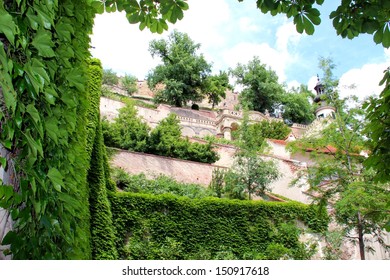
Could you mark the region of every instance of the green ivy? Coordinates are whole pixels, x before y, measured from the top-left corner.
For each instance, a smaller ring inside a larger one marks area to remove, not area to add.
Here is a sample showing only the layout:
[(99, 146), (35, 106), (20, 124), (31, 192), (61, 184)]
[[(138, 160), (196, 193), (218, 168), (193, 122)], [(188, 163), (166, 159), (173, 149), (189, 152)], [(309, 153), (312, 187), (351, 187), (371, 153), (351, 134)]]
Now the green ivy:
[[(93, 123), (87, 122), (86, 117), (95, 114), (88, 110), (87, 77), (91, 31), (95, 14), (104, 12), (125, 11), (128, 18), (133, 22), (140, 22), (142, 28), (148, 27), (153, 32), (160, 32), (167, 27), (165, 22), (175, 22), (183, 17), (183, 11), (189, 7), (183, 0), (156, 1), (99, 0), (2, 0), (0, 4), (0, 141), (1, 147), (0, 164), (13, 179), (12, 186), (6, 186), (0, 180), (0, 207), (9, 210), (14, 221), (13, 228), (1, 241), (4, 245), (9, 244), (14, 259), (91, 259), (90, 236), (90, 219), (88, 203), (87, 172), (89, 165), (89, 157), (94, 158), (94, 150), (99, 151), (99, 132), (94, 132)], [(102, 171), (105, 177), (109, 178), (107, 163), (102, 162)], [(101, 258), (112, 258), (116, 255), (112, 249), (106, 257), (101, 254)], [(106, 185), (113, 190), (113, 183), (106, 179)], [(102, 199), (101, 204), (107, 210), (107, 200)], [(105, 153), (98, 155), (99, 160), (106, 157)], [(86, 150), (87, 139), (90, 149)], [(100, 125), (95, 127), (99, 131)]]
[[(90, 259), (88, 193), (86, 183), (87, 154), (85, 149), (86, 139), (86, 112), (87, 106), (86, 83), (86, 61), (90, 55), (88, 51), (93, 21), (93, 11), (87, 1), (55, 1), (43, 0), (37, 1), (22, 0), (0, 2), (0, 84), (6, 110), (0, 114), (0, 142), (6, 149), (15, 166), (16, 185), (11, 193), (7, 191), (7, 197), (2, 196), (0, 207), (11, 210), (15, 228), (5, 236), (1, 243), (11, 245), (11, 252), (15, 259)], [(3, 191), (6, 186), (0, 186)]]
[[(305, 223), (311, 231), (322, 232), (327, 228), (328, 218), (325, 210), (319, 210), (313, 206), (309, 206), (294, 202), (282, 203), (274, 202), (229, 200), (214, 198), (192, 199), (170, 195), (156, 195), (121, 193), (114, 193), (110, 197), (114, 222), (117, 233), (117, 248), (121, 258), (126, 259), (160, 259), (165, 257), (161, 249), (167, 246), (175, 247), (175, 254), (171, 253), (171, 257), (177, 259), (205, 258), (216, 259), (221, 252), (221, 243), (228, 250), (230, 258), (242, 259), (247, 258), (272, 258), (271, 254), (265, 255), (267, 248), (274, 253), (270, 244), (275, 244), (288, 250), (290, 258), (300, 259), (305, 257), (303, 250), (303, 244), (298, 240), (301, 230), (294, 225), (298, 221)], [(201, 257), (198, 252), (203, 252)]]

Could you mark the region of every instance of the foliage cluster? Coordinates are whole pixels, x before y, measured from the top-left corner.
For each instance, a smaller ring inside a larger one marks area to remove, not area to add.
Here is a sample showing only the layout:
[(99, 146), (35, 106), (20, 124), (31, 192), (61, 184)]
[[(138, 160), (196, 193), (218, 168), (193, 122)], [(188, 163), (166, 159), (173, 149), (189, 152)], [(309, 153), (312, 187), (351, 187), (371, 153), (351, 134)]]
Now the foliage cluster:
[(293, 123), (305, 124), (309, 124), (313, 121), (315, 116), (314, 111), (314, 106), (310, 102), (314, 96), (308, 89), (306, 86), (301, 85), (298, 89), (294, 89), (284, 95), (282, 100), (283, 108), (283, 117), (285, 120), (289, 120)]
[(147, 80), (150, 88), (154, 89), (159, 85), (164, 85), (161, 90), (157, 91), (155, 98), (156, 103), (165, 103), (180, 107), (186, 105), (188, 101), (200, 101), (202, 98), (202, 88), (211, 70), (211, 65), (207, 62), (203, 56), (196, 53), (201, 44), (196, 44), (191, 40), (187, 34), (174, 30), (169, 36), (168, 40), (161, 39), (151, 41), (149, 49), (152, 57), (157, 56), (162, 60), (163, 64), (157, 66), (154, 70), (149, 73)]
[(123, 87), (129, 95), (131, 95), (136, 92), (137, 92), (138, 88), (137, 83), (138, 79), (135, 76), (127, 74), (121, 79), (121, 83)]
[(190, 184), (178, 182), (171, 178), (167, 176), (163, 175), (159, 175), (152, 179), (148, 179), (143, 173), (136, 175), (130, 175), (120, 169), (114, 169), (112, 173), (112, 177), (115, 182), (117, 187), (127, 192), (135, 193), (158, 194), (165, 194), (167, 193), (180, 196), (185, 196), (191, 198), (203, 198), (211, 196), (214, 196), (214, 193), (210, 190), (200, 185), (194, 184)]
[(141, 119), (137, 117), (136, 110), (133, 104), (130, 101), (125, 107), (120, 109), (119, 115), (111, 125), (107, 120), (102, 122), (105, 145), (138, 152), (142, 152), (200, 162), (209, 163), (213, 163), (218, 160), (218, 155), (213, 149), (212, 143), (202, 144), (196, 142), (192, 143), (187, 139), (181, 138), (181, 130), (178, 119), (175, 114), (171, 114), (160, 122), (151, 132), (149, 128)]
[(86, 146), (87, 154), (90, 165), (87, 175), (87, 181), (89, 193), (89, 209), (90, 213), (91, 239), (92, 259), (117, 259), (117, 254), (115, 244), (115, 236), (114, 229), (112, 225), (112, 218), (110, 206), (107, 196), (107, 189), (111, 189), (109, 185), (111, 182), (107, 161), (107, 157), (103, 140), (102, 130), (100, 120), (99, 106), (100, 102), (100, 88), (102, 84), (102, 68), (99, 60), (91, 58), (88, 73), (88, 97), (90, 105), (87, 112), (88, 119), (87, 124), (87, 141)]
[(111, 201), (115, 227), (117, 232), (117, 247), (121, 259), (263, 259), (278, 259), (282, 258), (297, 259), (309, 258), (308, 248), (297, 239), (302, 229), (298, 229), (295, 224), (298, 220), (304, 222), (311, 230), (318, 232), (326, 230), (328, 221), (326, 211), (321, 211), (314, 207), (292, 202), (284, 203), (253, 201), (223, 200), (216, 198), (194, 199), (169, 195), (154, 195), (125, 193), (121, 192), (111, 195)]
[[(265, 139), (275, 139), (282, 140), (286, 139), (289, 134), (291, 130), (287, 125), (280, 121), (268, 121), (264, 120), (258, 123), (248, 124), (247, 128), (240, 126), (237, 130), (232, 133), (232, 136), (236, 139), (241, 139), (245, 138), (246, 145), (254, 148), (260, 151), (263, 146)], [(243, 129), (247, 129), (244, 133)]]
[(247, 65), (239, 64), (234, 69), (230, 69), (230, 73), (236, 78), (238, 84), (245, 86), (239, 97), (240, 101), (244, 108), (265, 113), (265, 111), (274, 112), (276, 105), (280, 103), (284, 90), (282, 86), (278, 82), (278, 77), (276, 73), (270, 69), (267, 69), (265, 64), (262, 64), (258, 57), (254, 57)]
[(132, 97), (123, 95), (115, 92), (109, 89), (108, 87), (102, 86), (101, 91), (101, 96), (106, 97), (113, 100), (119, 101), (124, 103), (133, 102), (135, 106), (147, 108), (152, 109), (156, 109), (157, 107), (156, 105), (148, 102), (149, 100), (145, 98), (143, 101), (143, 98), (138, 96), (136, 97)]
[(119, 79), (116, 73), (111, 69), (105, 69), (103, 70), (103, 74), (102, 83), (105, 85), (117, 85), (119, 81)]
[(6, 235), (2, 243), (11, 245), (11, 251), (14, 259), (63, 259), (68, 258), (87, 259), (91, 258), (88, 199), (88, 193), (86, 183), (86, 172), (89, 165), (85, 146), (86, 142), (87, 78), (87, 59), (91, 56), (88, 52), (94, 12), (89, 1), (34, 1), (24, 0), (22, 1), (0, 1), (0, 8), (0, 128), (0, 143), (5, 149), (5, 153), (0, 155), (0, 165), (14, 178), (14, 182), (6, 182), (7, 187), (0, 182), (0, 206), (10, 211), (14, 224), (13, 230)]
[[(383, 230), (390, 218), (389, 211), (390, 204), (389, 185), (376, 183), (374, 179), (375, 171), (365, 168), (363, 164), (364, 158), (358, 154), (366, 148), (366, 139), (363, 134), (363, 129), (365, 125), (364, 112), (355, 98), (339, 99), (338, 94), (338, 80), (333, 77), (332, 70), (335, 66), (330, 59), (321, 59), (320, 66), (324, 71), (324, 84), (327, 102), (336, 108), (335, 118), (332, 122), (325, 124), (321, 131), (321, 135), (309, 135), (291, 144), (293, 151), (304, 151), (309, 149), (315, 160), (315, 164), (309, 168), (308, 180), (310, 185), (309, 191), (315, 192), (315, 200), (324, 205), (330, 205), (335, 209), (334, 218), (341, 225), (346, 235), (353, 240), (357, 239), (359, 244), (361, 258), (365, 260), (365, 253), (369, 248), (364, 240), (364, 234), (370, 234), (382, 244), (386, 246), (383, 242)], [(356, 231), (357, 236), (353, 236)]]

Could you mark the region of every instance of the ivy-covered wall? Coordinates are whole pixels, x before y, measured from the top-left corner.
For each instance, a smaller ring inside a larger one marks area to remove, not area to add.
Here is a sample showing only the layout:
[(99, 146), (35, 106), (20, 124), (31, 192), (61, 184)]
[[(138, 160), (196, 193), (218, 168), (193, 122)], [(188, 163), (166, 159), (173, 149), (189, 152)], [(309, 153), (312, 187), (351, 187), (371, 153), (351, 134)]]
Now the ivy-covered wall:
[[(223, 250), (229, 250), (234, 258), (240, 259), (249, 258), (262, 258), (269, 259), (275, 257), (275, 251), (289, 252), (289, 257), (296, 258), (305, 258), (303, 251), (303, 244), (298, 241), (300, 231), (295, 225), (297, 221), (302, 221), (312, 232), (321, 232), (327, 228), (328, 218), (326, 211), (318, 211), (315, 207), (293, 202), (286, 203), (272, 202), (227, 200), (214, 198), (204, 199), (192, 199), (170, 195), (154, 195), (123, 193), (115, 193), (110, 196), (114, 223), (117, 233), (117, 248), (121, 258), (148, 259), (164, 258), (161, 254), (161, 248), (174, 247), (175, 254), (167, 256), (171, 258), (183, 259), (192, 258), (215, 258)], [(199, 252), (204, 252), (200, 256)]]
[(99, 109), (102, 78), (102, 67), (100, 61), (96, 59), (89, 60), (88, 83), (88, 91), (89, 107), (87, 113), (88, 118), (87, 125), (87, 144), (86, 148), (90, 164), (88, 172), (87, 181), (89, 192), (89, 198), (90, 212), (92, 259), (117, 259), (117, 254), (115, 244), (115, 234), (112, 222), (112, 216), (109, 202), (107, 196), (107, 192), (106, 185), (109, 185), (111, 179), (107, 179), (109, 171), (105, 147), (103, 142), (103, 138), (101, 126)]
[(13, 229), (3, 238), (3, 244), (11, 244), (11, 251), (15, 259), (91, 259), (88, 191), (86, 183), (88, 161), (86, 148), (87, 72), (87, 60), (90, 56), (89, 50), (89, 35), (92, 30), (94, 11), (87, 0), (74, 1), (70, 0), (57, 1), (45, 0), (18, 0), (16, 1), (0, 1), (0, 105), (0, 143), (7, 150), (0, 155), (0, 163), (14, 179), (12, 186), (0, 186), (0, 207), (8, 209), (14, 222)]

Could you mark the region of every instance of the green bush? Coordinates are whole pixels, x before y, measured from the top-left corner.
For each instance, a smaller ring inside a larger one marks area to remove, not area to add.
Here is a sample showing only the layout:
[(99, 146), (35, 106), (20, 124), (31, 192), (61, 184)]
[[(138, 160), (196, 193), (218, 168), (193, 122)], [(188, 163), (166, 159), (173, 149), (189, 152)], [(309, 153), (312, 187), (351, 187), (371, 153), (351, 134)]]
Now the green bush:
[(159, 194), (163, 194), (168, 193), (180, 196), (185, 196), (191, 198), (202, 198), (214, 195), (214, 192), (200, 185), (194, 184), (180, 183), (169, 177), (164, 175), (160, 175), (153, 179), (147, 179), (145, 175), (146, 174), (130, 175), (120, 169), (116, 168), (117, 169), (113, 169), (112, 177), (115, 182), (117, 187), (127, 192), (138, 193)]
[(123, 87), (126, 91), (127, 93), (131, 95), (136, 92), (137, 92), (138, 89), (137, 84), (138, 79), (134, 76), (132, 75), (127, 75), (127, 73), (123, 79), (122, 78), (122, 83)]
[(128, 102), (126, 106), (120, 110), (119, 116), (116, 118), (114, 123), (110, 123), (104, 119), (102, 121), (102, 128), (105, 145), (118, 148), (139, 152), (144, 152), (164, 156), (206, 163), (214, 163), (219, 159), (218, 154), (213, 149), (212, 143), (202, 144), (196, 142), (192, 143), (187, 139), (181, 138), (181, 128), (175, 114), (171, 114), (160, 122), (154, 130), (149, 134), (149, 128), (137, 115), (133, 102)]
[[(161, 258), (161, 252), (155, 253), (157, 249), (167, 245), (167, 255), (176, 259), (204, 258), (209, 259), (242, 259), (247, 258), (260, 259), (283, 258), (286, 253), (288, 258), (309, 258), (313, 251), (307, 250), (305, 256), (302, 251), (306, 248), (298, 240), (301, 230), (295, 227), (296, 221), (302, 221), (314, 232), (324, 231), (327, 227), (328, 220), (325, 210), (321, 211), (314, 207), (294, 202), (282, 203), (274, 202), (230, 200), (214, 198), (192, 199), (170, 195), (156, 195), (119, 192), (110, 196), (114, 223), (117, 233), (117, 248), (121, 258), (140, 258), (144, 259)], [(169, 255), (173, 248), (177, 249), (175, 256)], [(139, 250), (143, 247), (146, 251)]]
[(111, 69), (104, 69), (103, 72), (103, 79), (102, 81), (104, 85), (117, 85), (119, 80), (115, 72)]

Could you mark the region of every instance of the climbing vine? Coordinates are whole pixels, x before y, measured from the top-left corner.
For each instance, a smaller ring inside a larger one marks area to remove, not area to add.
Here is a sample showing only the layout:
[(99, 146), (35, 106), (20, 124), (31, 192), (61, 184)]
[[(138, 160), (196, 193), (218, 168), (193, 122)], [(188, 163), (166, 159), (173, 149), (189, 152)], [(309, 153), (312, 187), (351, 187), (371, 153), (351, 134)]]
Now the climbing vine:
[[(154, 32), (161, 32), (167, 28), (167, 22), (175, 22), (183, 17), (183, 10), (189, 8), (185, 1), (177, 0), (168, 1), (120, 0), (115, 1), (79, 0), (18, 0), (14, 1), (6, 0), (0, 2), (0, 166), (4, 169), (7, 180), (0, 181), (0, 207), (8, 210), (13, 220), (13, 230), (9, 231), (3, 239), (1, 244), (10, 244), (10, 252), (15, 259), (60, 259), (68, 258), (81, 259), (91, 259), (89, 210), (87, 181), (88, 155), (86, 148), (87, 134), (86, 116), (88, 107), (88, 101), (86, 88), (87, 78), (87, 61), (90, 56), (89, 47), (94, 15), (104, 11), (111, 12), (116, 10), (125, 11), (130, 22), (139, 22), (141, 29), (148, 27)], [(107, 177), (107, 166), (103, 163), (105, 176)]]
[(8, 244), (15, 259), (37, 259), (90, 258), (88, 193), (86, 186), (86, 135), (85, 131), (86, 121), (87, 98), (85, 88), (86, 80), (86, 63), (89, 56), (89, 35), (92, 30), (93, 11), (89, 6), (88, 1), (52, 1), (48, 0), (34, 1), (0, 1), (0, 19), (1, 35), (0, 50), (1, 72), (0, 85), (2, 89), (1, 103), (4, 108), (0, 116), (1, 129), (0, 142), (6, 150), (6, 160), (2, 157), (2, 166), (8, 173), (7, 166), (12, 161), (15, 166), (14, 175), (17, 183), (13, 186), (1, 186), (0, 197), (0, 207), (10, 210), (14, 224), (14, 230), (9, 232), (3, 239), (3, 244)]

